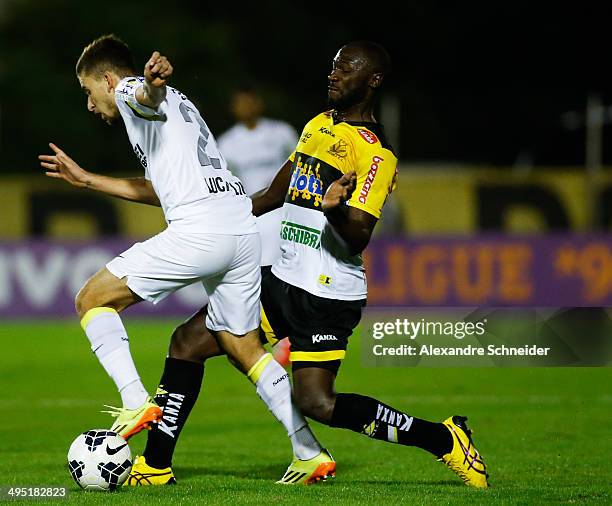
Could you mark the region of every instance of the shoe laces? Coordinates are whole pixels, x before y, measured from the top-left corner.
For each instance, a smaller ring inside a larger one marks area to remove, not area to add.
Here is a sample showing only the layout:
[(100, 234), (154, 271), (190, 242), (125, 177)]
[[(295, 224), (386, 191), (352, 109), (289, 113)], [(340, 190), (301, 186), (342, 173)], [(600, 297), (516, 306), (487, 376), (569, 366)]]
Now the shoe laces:
[(101, 414), (102, 413), (110, 414), (111, 416), (116, 418), (120, 416), (125, 410), (124, 408), (121, 408), (113, 406), (108, 405), (104, 405), (104, 407), (109, 408), (109, 410), (101, 410)]

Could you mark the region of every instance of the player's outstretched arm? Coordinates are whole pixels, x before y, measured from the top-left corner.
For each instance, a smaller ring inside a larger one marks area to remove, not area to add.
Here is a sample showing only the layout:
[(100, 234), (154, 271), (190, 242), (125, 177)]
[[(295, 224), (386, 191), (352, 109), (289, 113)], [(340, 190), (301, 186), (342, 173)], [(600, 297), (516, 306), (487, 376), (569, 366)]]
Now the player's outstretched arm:
[(51, 142), (49, 145), (55, 154), (49, 155), (39, 155), (40, 165), (45, 171), (45, 175), (52, 178), (61, 179), (78, 188), (86, 188), (94, 190), (127, 200), (159, 206), (160, 202), (150, 182), (144, 178), (115, 178), (92, 173), (82, 168), (64, 152)]
[(173, 72), (173, 67), (165, 56), (160, 55), (159, 51), (155, 51), (145, 65), (144, 72), (145, 82), (143, 86), (136, 91), (136, 98), (139, 103), (148, 107), (155, 109), (163, 102), (166, 96), (166, 83)]
[(364, 211), (344, 204), (351, 197), (356, 185), (356, 173), (351, 171), (332, 183), (328, 188), (323, 198), (322, 207), (328, 221), (334, 228), (349, 247), (351, 254), (360, 254), (367, 246), (377, 221), (376, 217)]
[(291, 170), (293, 163), (288, 159), (278, 172), (269, 187), (256, 193), (251, 196), (253, 207), (252, 213), (256, 216), (259, 216), (282, 206), (288, 189), (292, 172)]

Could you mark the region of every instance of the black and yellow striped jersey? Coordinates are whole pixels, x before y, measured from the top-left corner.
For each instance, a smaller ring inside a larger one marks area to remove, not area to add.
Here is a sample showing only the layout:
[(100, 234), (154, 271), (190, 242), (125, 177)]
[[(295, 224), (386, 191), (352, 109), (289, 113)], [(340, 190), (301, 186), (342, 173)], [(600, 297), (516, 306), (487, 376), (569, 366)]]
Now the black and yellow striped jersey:
[(318, 115), (305, 126), (295, 151), (290, 158), (293, 165), (293, 172), (283, 208), (281, 235), (281, 257), (273, 267), (273, 273), (282, 280), (318, 296), (343, 300), (356, 300), (366, 298), (367, 288), (364, 270), (360, 255), (350, 255), (342, 240), (327, 221), (322, 211), (322, 198), (330, 184), (351, 170), (355, 170), (357, 175), (356, 189), (347, 204), (380, 218), (384, 203), (396, 184), (397, 158), (386, 141), (382, 127), (378, 123), (337, 122), (330, 111)]

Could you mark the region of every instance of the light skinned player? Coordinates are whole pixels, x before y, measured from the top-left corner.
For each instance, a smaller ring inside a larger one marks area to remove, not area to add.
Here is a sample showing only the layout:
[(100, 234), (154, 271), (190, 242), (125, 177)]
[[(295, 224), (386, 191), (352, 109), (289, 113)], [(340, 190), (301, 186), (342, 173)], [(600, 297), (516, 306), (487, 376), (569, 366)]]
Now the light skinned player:
[[(84, 49), (76, 65), (76, 74), (87, 99), (87, 109), (109, 124), (124, 123), (131, 144), (144, 169), (144, 177), (132, 178), (108, 177), (85, 170), (56, 145), (50, 144), (53, 154), (38, 156), (47, 176), (65, 181), (78, 188), (85, 188), (128, 200), (162, 207), (168, 225), (165, 230), (146, 241), (136, 244), (112, 260), (86, 282), (76, 297), (76, 310), (94, 353), (119, 390), (123, 406), (109, 411), (117, 419), (111, 428), (128, 439), (154, 422), (168, 424), (178, 416), (186, 416), (192, 406), (182, 406), (185, 394), (172, 391), (158, 392), (157, 399), (167, 398), (168, 419), (163, 418), (162, 408), (148, 393), (140, 379), (130, 352), (128, 336), (120, 316), (124, 309), (143, 300), (157, 303), (173, 292), (189, 284), (201, 281), (210, 299), (206, 318), (203, 323), (238, 369), (247, 375), (270, 410), (287, 429), (296, 456), (308, 463), (314, 471), (323, 464), (326, 472), (335, 466), (331, 457), (319, 444), (291, 400), (291, 388), (286, 372), (264, 349), (259, 341), (260, 308), (259, 303), (261, 246), (250, 202), (239, 179), (229, 172), (213, 137), (194, 104), (181, 92), (166, 85), (174, 70), (167, 58), (155, 50), (145, 65), (143, 77), (137, 75), (132, 55), (127, 45), (115, 36), (107, 35), (95, 40)], [(199, 384), (204, 370), (201, 366), (190, 372)]]

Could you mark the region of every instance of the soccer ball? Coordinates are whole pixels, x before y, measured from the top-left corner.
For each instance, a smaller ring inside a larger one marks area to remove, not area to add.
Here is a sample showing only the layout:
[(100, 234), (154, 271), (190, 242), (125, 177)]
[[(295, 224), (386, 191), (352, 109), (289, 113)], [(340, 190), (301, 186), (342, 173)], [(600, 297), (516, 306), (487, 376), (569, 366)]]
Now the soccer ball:
[(87, 490), (114, 490), (124, 482), (128, 476), (132, 466), (132, 461), (130, 449), (126, 441), (115, 432), (104, 429), (93, 429), (81, 434), (73, 441), (68, 452), (68, 465), (71, 476), (80, 487)]

